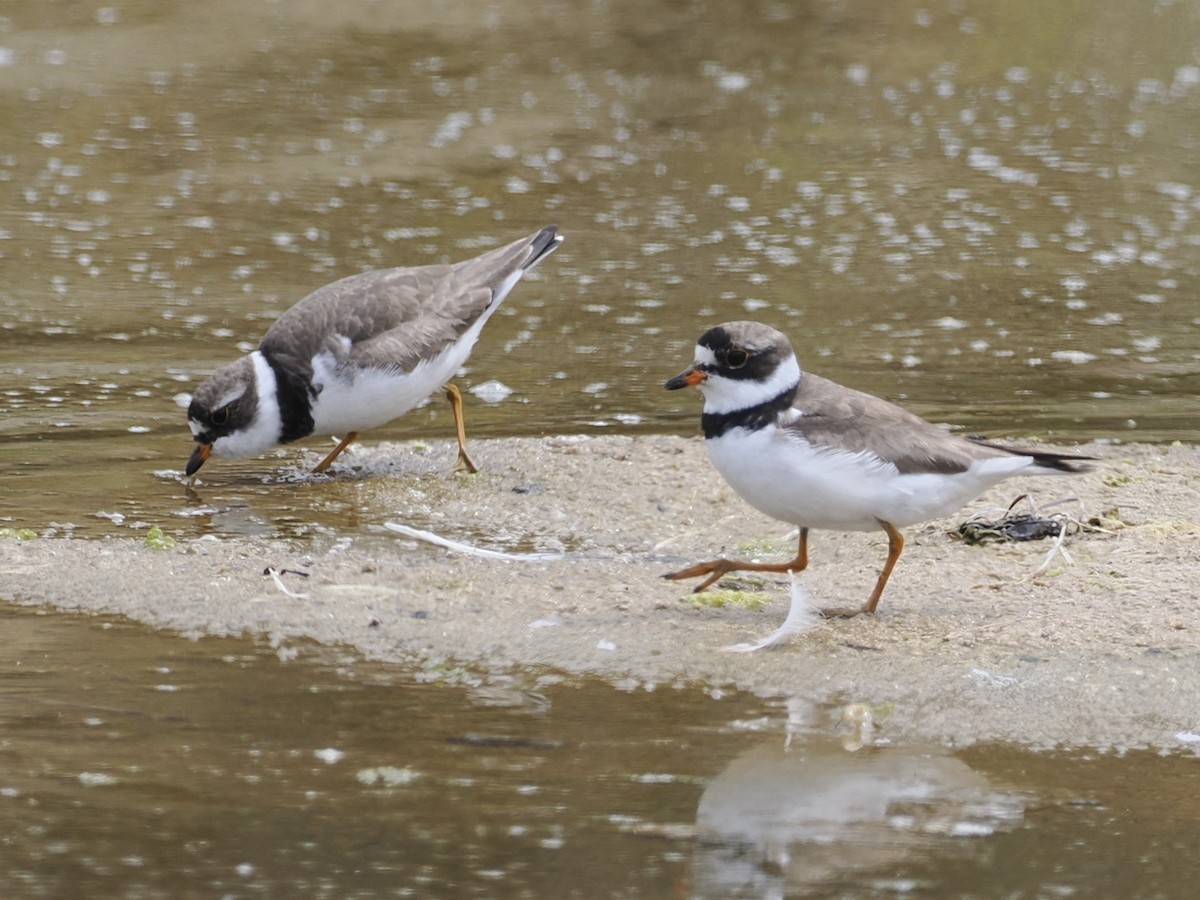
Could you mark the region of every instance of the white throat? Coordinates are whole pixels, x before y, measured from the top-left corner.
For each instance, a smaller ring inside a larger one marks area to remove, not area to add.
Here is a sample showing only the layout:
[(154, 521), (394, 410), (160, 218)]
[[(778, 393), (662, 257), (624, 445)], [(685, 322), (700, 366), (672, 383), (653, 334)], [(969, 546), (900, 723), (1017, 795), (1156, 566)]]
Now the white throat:
[(254, 370), (254, 388), (256, 395), (256, 411), (254, 417), (246, 427), (214, 441), (213, 453), (219, 457), (236, 458), (258, 455), (279, 443), (282, 432), (282, 419), (278, 401), (276, 377), (272, 368), (262, 353), (257, 350), (250, 354)]
[[(776, 397), (785, 391), (795, 387), (800, 382), (801, 372), (796, 357), (792, 354), (782, 361), (765, 381), (733, 379), (711, 374), (699, 386), (705, 397), (704, 413), (723, 414), (736, 412), (757, 406)], [(697, 361), (703, 361), (699, 351), (707, 349), (697, 347)]]

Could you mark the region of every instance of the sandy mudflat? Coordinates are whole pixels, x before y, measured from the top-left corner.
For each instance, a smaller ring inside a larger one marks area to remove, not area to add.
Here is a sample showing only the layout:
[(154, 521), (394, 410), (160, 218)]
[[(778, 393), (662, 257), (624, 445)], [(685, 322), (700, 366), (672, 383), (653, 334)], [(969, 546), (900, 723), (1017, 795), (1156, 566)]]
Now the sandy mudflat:
[[(785, 526), (758, 515), (732, 494), (710, 466), (701, 441), (666, 437), (482, 440), (471, 448), (484, 473), (471, 477), (414, 472), (392, 477), (346, 473), (337, 477), (357, 481), (365, 508), (478, 545), (511, 551), (563, 551), (564, 560), (514, 562), (466, 556), (380, 531), (341, 541), (269, 542), (212, 538), (182, 542), (175, 550), (151, 550), (135, 539), (0, 541), (0, 597), (18, 602), (124, 615), (187, 635), (252, 633), (286, 646), (300, 638), (353, 647), (370, 658), (411, 665), (446, 660), (495, 671), (535, 665), (594, 675), (636, 688), (691, 683), (735, 687), (765, 695), (888, 705), (886, 727), (890, 736), (960, 742), (1006, 738), (1040, 746), (1196, 748), (1200, 725), (1200, 454), (1195, 447), (1111, 446), (1078, 448), (1105, 459), (1093, 472), (1070, 478), (1019, 479), (1000, 486), (956, 518), (907, 529), (908, 545), (875, 617), (829, 621), (775, 649), (748, 654), (720, 652), (718, 648), (765, 635), (781, 624), (789, 596), (784, 578), (767, 578), (768, 606), (756, 610), (694, 607), (688, 586), (662, 581), (662, 573), (715, 555), (794, 551)], [(1034, 576), (1050, 548), (1047, 541), (973, 547), (946, 535), (970, 511), (1004, 505), (1027, 489), (1043, 501), (1079, 496), (1085, 518), (1113, 509), (1124, 526), (1068, 540), (1073, 563)], [(859, 604), (872, 585), (886, 548), (883, 536), (817, 532), (810, 541), (811, 563), (801, 582), (822, 606)], [(308, 596), (288, 597), (261, 573), (267, 564), (305, 569), (311, 577), (284, 576), (288, 587)], [(352, 459), (369, 469), (372, 456), (406, 457), (406, 444), (366, 446)]]

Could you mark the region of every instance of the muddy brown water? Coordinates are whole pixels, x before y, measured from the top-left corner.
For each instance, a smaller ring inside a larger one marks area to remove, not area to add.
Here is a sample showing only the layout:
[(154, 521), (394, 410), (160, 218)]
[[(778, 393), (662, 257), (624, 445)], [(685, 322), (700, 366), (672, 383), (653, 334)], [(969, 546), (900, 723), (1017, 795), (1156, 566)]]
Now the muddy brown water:
[(469, 897), (1064, 896), (1183, 897), (1200, 874), (1200, 825), (1190, 804), (1200, 784), (1195, 758), (1039, 754), (987, 744), (958, 752), (887, 744), (886, 710), (868, 745), (834, 708), (697, 688), (632, 689), (534, 671), (487, 675), (444, 667), (404, 673), (316, 647), (275, 647), (228, 639), (185, 641), (119, 621), (9, 609), (1, 617), (8, 648), (0, 675), (0, 889), (6, 897), (373, 896)]
[[(927, 417), (995, 436), (1195, 442), (1200, 309), (1194, 295), (1200, 248), (1194, 157), (1200, 141), (1200, 13), (1194, 3), (834, 3), (414, 3), (133, 3), (0, 5), (0, 523), (50, 536), (136, 534), (155, 524), (176, 535), (359, 533), (359, 519), (337, 483), (280, 491), (302, 471), (298, 448), (213, 471), (201, 496), (179, 482), (190, 443), (178, 400), (213, 367), (250, 349), (279, 312), (320, 284), (368, 268), (461, 258), (555, 220), (568, 240), (492, 321), (462, 377), (471, 435), (695, 432), (697, 399), (662, 392), (703, 328), (728, 318), (759, 317), (787, 330), (807, 368), (902, 402)], [(6, 620), (4, 893), (47, 897), (83, 889), (123, 896), (202, 894), (569, 896), (1100, 894), (1177, 897), (1194, 885), (1196, 833), (1194, 758), (1030, 756), (1015, 748), (979, 748), (928, 766), (928, 802), (899, 792), (885, 816), (830, 824), (818, 812), (787, 822), (718, 803), (722, 775), (797, 783), (795, 745), (825, 760), (816, 771), (849, 786), (828, 805), (856, 809), (855, 766), (819, 710), (782, 757), (788, 711), (753, 698), (627, 694), (534, 672), (511, 705), (326, 658), (281, 664), (248, 644), (186, 643), (128, 626), (10, 613)], [(449, 415), (437, 402), (370, 437), (426, 439), (449, 468)], [(371, 769), (420, 772), (412, 785), (363, 784)], [(887, 762), (861, 776), (887, 798), (898, 776)], [(347, 754), (331, 764), (313, 754), (329, 747)]]

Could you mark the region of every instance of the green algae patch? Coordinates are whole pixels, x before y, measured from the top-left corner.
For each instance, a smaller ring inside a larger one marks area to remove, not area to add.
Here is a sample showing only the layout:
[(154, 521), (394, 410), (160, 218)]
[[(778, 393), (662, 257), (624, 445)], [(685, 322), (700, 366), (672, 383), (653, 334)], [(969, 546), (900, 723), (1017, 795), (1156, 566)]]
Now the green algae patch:
[(173, 549), (176, 545), (176, 539), (165, 533), (159, 526), (155, 525), (150, 527), (143, 542), (147, 548), (155, 550), (166, 550)]
[(771, 601), (771, 597), (763, 592), (727, 589), (725, 590), (712, 590), (691, 595), (690, 600), (694, 608), (731, 608), (749, 610), (758, 610), (768, 605)]

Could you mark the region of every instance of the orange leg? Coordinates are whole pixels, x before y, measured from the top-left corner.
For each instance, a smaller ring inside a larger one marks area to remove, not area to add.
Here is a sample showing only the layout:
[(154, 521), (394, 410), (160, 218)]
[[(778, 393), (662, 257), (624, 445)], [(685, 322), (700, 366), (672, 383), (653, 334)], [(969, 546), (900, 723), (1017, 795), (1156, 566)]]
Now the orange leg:
[(466, 440), (462, 398), (459, 389), (454, 384), (449, 384), (444, 388), (451, 406), (455, 424), (458, 446), (458, 459), (454, 471), (464, 471), (471, 475), (480, 471), (468, 454), (466, 448)]
[(344, 449), (358, 437), (358, 432), (352, 431), (345, 436), (340, 442), (312, 471), (313, 474), (319, 474), (324, 472), (344, 450)]
[(904, 547), (904, 539), (902, 533), (888, 522), (877, 520), (888, 536), (888, 557), (869, 598), (861, 608), (853, 609), (836, 609), (822, 610), (822, 615), (828, 618), (849, 618), (865, 613), (874, 613), (884, 589), (890, 577), (892, 571)]
[(731, 560), (723, 558), (695, 565), (686, 569), (664, 575), (663, 577), (670, 580), (680, 580), (707, 575), (707, 578), (694, 588), (693, 593), (701, 592), (727, 574), (736, 571), (750, 571), (783, 573), (804, 571), (808, 564), (807, 544), (808, 528), (801, 528), (799, 534), (799, 543), (797, 556), (794, 560), (783, 563), (760, 563)]

